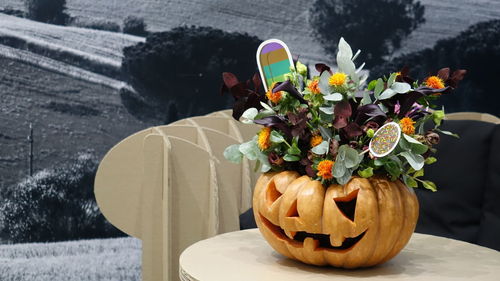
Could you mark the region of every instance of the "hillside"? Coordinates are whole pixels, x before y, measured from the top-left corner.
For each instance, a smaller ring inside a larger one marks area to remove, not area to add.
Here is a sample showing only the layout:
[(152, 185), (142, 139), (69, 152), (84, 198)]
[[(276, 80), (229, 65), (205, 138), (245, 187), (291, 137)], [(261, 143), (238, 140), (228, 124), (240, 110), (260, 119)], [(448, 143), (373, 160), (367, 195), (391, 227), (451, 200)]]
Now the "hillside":
[[(110, 20), (120, 24), (127, 15), (143, 16), (152, 31), (167, 30), (180, 25), (205, 25), (220, 28), (226, 31), (240, 31), (249, 33), (263, 39), (274, 37), (283, 39), (290, 47), (293, 53), (300, 54), (306, 60), (324, 60), (322, 50), (315, 42), (311, 34), (311, 29), (307, 20), (308, 15), (307, 11), (312, 1), (296, 0), (277, 0), (273, 1), (257, 0), (253, 1), (231, 0), (182, 0), (167, 1), (149, 0), (123, 0), (119, 1), (99, 0), (67, 0), (68, 12), (73, 16), (91, 19)], [(439, 1), (427, 0), (420, 0), (426, 8), (425, 16), (427, 21), (412, 34), (403, 44), (404, 52), (411, 52), (433, 46), (438, 39), (456, 35), (474, 23), (500, 17), (500, 1), (494, 0), (443, 0)], [(19, 9), (23, 9), (22, 2), (17, 0), (0, 0), (0, 6), (9, 6)]]
[(12, 281), (16, 280), (29, 281), (66, 281), (70, 280), (87, 281), (140, 281), (141, 259), (141, 241), (133, 238), (117, 238), (115, 239), (102, 239), (74, 241), (70, 242), (5, 245), (0, 245), (0, 275), (2, 281)]
[(150, 125), (137, 120), (124, 108), (117, 90), (46, 70), (21, 62), (0, 56), (0, 187), (14, 183), (27, 175), (27, 163), (29, 147), (26, 139), (29, 132), (29, 123), (32, 122), (34, 127), (34, 163), (35, 171), (70, 161), (78, 152), (90, 149), (99, 157), (103, 156), (110, 148), (125, 137)]
[(134, 45), (145, 40), (143, 37), (132, 36), (126, 34), (73, 27), (60, 26), (47, 24), (7, 15), (0, 13), (0, 44), (9, 45), (16, 48), (26, 48), (33, 52), (65, 62), (95, 72), (117, 76), (119, 75), (122, 57), (122, 49), (126, 46)]

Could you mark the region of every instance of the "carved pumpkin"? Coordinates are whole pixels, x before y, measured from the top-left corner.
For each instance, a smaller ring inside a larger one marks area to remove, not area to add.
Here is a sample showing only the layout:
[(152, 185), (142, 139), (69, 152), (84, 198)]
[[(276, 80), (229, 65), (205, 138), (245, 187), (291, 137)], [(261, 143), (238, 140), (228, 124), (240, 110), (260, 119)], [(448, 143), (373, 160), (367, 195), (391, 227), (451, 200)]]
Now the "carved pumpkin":
[(398, 180), (393, 182), (384, 177), (375, 177), (367, 178), (354, 177), (345, 185), (332, 185), (325, 189), (319, 181), (313, 180), (307, 176), (299, 176), (297, 172), (286, 171), (278, 173), (264, 173), (258, 180), (254, 191), (253, 206), (256, 222), (263, 236), (276, 251), (290, 258), (314, 265), (329, 265), (346, 268), (367, 267), (385, 262), (399, 253), (409, 240), (415, 228), (418, 216), (418, 202), (414, 192)]

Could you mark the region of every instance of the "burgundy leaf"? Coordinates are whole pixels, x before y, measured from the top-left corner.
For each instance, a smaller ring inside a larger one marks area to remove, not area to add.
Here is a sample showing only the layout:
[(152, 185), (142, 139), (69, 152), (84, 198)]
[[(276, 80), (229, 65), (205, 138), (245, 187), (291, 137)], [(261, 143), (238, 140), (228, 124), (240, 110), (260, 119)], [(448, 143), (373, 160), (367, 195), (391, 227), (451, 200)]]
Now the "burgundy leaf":
[(397, 76), (396, 79), (397, 82), (405, 82), (411, 85), (415, 82), (415, 79), (411, 78), (409, 75), (409, 71), (410, 71), (409, 67), (405, 65), (400, 71), (400, 75)]
[(315, 172), (312, 167), (312, 165), (308, 164), (310, 165), (306, 165), (305, 168), (306, 173), (308, 176), (313, 178), (317, 176)]
[(287, 80), (287, 81), (275, 84), (277, 85), (272, 89), (273, 93), (275, 93), (281, 91), (286, 91), (298, 100), (303, 104), (307, 104), (307, 102), (297, 90), (290, 80)]
[(239, 120), (241, 116), (244, 112), (246, 110), (245, 107), (245, 99), (237, 99), (233, 105), (233, 110), (232, 115), (235, 120)]
[(450, 72), (450, 68), (443, 68), (438, 71), (437, 76), (444, 81), (448, 80)]
[(463, 79), (467, 71), (462, 69), (461, 69), (454, 71), (450, 79), (449, 79), (445, 82), (452, 87), (455, 88), (457, 87), (459, 82)]
[(374, 104), (366, 104), (368, 105), (361, 106), (357, 108), (357, 112), (356, 116), (355, 121), (358, 125), (360, 125), (364, 124), (367, 120), (371, 120), (376, 119), (380, 122), (384, 122), (387, 118), (386, 114), (382, 111), (378, 105)]
[(416, 101), (424, 95), (422, 92), (416, 91), (412, 91), (404, 95), (400, 95), (399, 99), (400, 109), (398, 116), (400, 118), (404, 117), (408, 112)]
[(352, 122), (343, 128), (342, 131), (343, 134), (346, 139), (352, 139), (359, 136), (363, 134), (363, 131), (360, 126), (356, 123)]
[(253, 84), (254, 84), (254, 88), (255, 92), (258, 92), (261, 86), (262, 86), (262, 82), (259, 74), (257, 73), (256, 72), (252, 78)]
[(224, 83), (229, 89), (233, 87), (239, 83), (239, 81), (236, 76), (232, 73), (227, 72), (223, 72), (222, 75), (223, 81)]
[(347, 101), (342, 101), (338, 103), (337, 103), (334, 108), (334, 113), (335, 117), (333, 121), (333, 125), (336, 129), (340, 129), (345, 127), (348, 123), (348, 119), (352, 114), (352, 109), (350, 103)]
[(352, 114), (352, 110), (351, 106), (349, 102), (344, 100), (336, 104), (334, 108), (334, 115), (337, 116), (342, 116), (347, 118), (351, 116)]
[(270, 116), (260, 119), (254, 120), (254, 123), (257, 124), (262, 125), (266, 127), (276, 128), (277, 129), (284, 133), (287, 137), (291, 137), (292, 136), (290, 127), (287, 123), (285, 119), (279, 116)]
[(328, 71), (331, 75), (332, 73), (332, 72), (330, 68), (330, 67), (325, 64), (321, 63), (319, 63), (315, 65), (316, 70), (320, 73), (320, 76), (324, 71)]

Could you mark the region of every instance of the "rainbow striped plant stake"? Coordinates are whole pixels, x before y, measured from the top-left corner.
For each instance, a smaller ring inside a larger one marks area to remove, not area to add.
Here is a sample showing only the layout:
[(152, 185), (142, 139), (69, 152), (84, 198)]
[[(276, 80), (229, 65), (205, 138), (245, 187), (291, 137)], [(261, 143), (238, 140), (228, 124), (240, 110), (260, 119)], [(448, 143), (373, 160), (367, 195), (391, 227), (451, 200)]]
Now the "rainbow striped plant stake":
[(256, 58), (260, 74), (262, 80), (266, 91), (274, 82), (284, 82), (286, 79), (284, 75), (290, 73), (290, 67), (294, 65), (291, 54), (286, 44), (280, 40), (276, 39), (269, 39), (260, 44), (256, 54)]

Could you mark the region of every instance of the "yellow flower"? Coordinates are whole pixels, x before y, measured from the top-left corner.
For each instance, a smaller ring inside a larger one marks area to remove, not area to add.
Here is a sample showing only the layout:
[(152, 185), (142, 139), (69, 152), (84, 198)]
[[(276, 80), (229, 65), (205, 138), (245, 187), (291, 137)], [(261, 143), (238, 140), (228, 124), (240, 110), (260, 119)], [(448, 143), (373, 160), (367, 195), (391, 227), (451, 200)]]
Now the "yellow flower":
[(341, 86), (345, 83), (347, 78), (347, 74), (340, 72), (336, 72), (338, 73), (334, 73), (329, 79), (329, 85), (334, 86)]
[(272, 102), (276, 104), (281, 100), (282, 96), (282, 91), (280, 91), (273, 93), (273, 88), (274, 88), (276, 83), (273, 83), (272, 85), (266, 93), (267, 98)]
[(331, 160), (323, 160), (318, 164), (317, 168), (318, 172), (317, 171), (317, 176), (319, 176), (326, 180), (334, 178), (333, 177), (332, 172), (332, 168), (335, 162)]
[(270, 146), (270, 138), (271, 128), (267, 127), (263, 127), (258, 134), (258, 145), (261, 150), (265, 150), (269, 148)]
[(314, 147), (320, 144), (323, 140), (322, 136), (318, 135), (314, 135), (316, 136), (311, 137), (310, 142), (310, 146), (313, 147)]
[(320, 94), (321, 92), (318, 85), (319, 81), (318, 79), (314, 79), (308, 83), (308, 89), (312, 92), (310, 93), (317, 95), (315, 94)]
[(415, 121), (408, 117), (405, 117), (401, 119), (399, 123), (402, 129), (403, 133), (407, 134), (408, 135), (413, 135), (415, 132), (415, 126), (414, 128)]
[(425, 83), (425, 85), (431, 88), (437, 89), (441, 89), (445, 87), (443, 80), (437, 76), (431, 76), (427, 78), (424, 83)]

